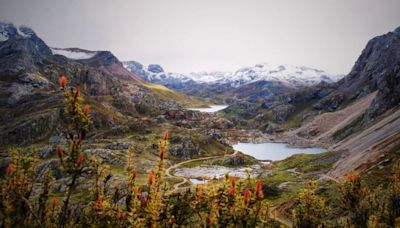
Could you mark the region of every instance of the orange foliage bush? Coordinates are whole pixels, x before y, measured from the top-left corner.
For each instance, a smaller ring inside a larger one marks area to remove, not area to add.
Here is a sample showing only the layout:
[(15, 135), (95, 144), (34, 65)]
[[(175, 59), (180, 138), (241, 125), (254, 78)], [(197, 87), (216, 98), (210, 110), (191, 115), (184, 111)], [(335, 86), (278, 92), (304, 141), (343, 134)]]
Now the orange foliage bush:
[[(227, 227), (225, 226), (244, 227), (266, 226), (270, 221), (268, 214), (269, 204), (265, 201), (261, 181), (250, 178), (242, 179), (226, 176), (225, 180), (218, 183), (199, 186), (195, 192), (188, 191), (181, 193), (170, 194), (168, 185), (164, 178), (165, 168), (165, 161), (167, 157), (169, 132), (164, 132), (159, 145), (159, 160), (157, 166), (149, 172), (146, 186), (137, 185), (137, 173), (132, 166), (131, 160), (132, 152), (130, 148), (127, 164), (129, 173), (122, 190), (118, 185), (114, 186), (114, 191), (110, 193), (109, 182), (113, 175), (107, 166), (99, 159), (93, 156), (89, 157), (82, 149), (82, 144), (89, 129), (90, 115), (90, 106), (84, 103), (80, 89), (68, 88), (66, 76), (61, 76), (59, 82), (65, 97), (66, 133), (68, 140), (68, 148), (57, 144), (55, 151), (62, 167), (63, 176), (68, 178), (66, 185), (66, 192), (62, 197), (62, 201), (54, 197), (50, 197), (52, 178), (48, 170), (42, 180), (41, 192), (38, 199), (31, 197), (36, 181), (35, 175), (36, 159), (30, 154), (24, 154), (21, 149), (12, 149), (12, 159), (6, 171), (6, 178), (1, 181), (0, 204), (0, 226), (11, 227), (17, 226), (60, 227), (90, 226), (97, 227), (170, 227), (184, 225)], [(71, 197), (76, 191), (78, 180), (85, 172), (90, 173), (93, 180), (89, 199), (81, 198), (71, 206)], [(74, 215), (73, 210), (79, 210), (80, 216)], [(125, 203), (121, 205), (121, 199), (125, 199)], [(81, 210), (75, 207), (80, 206)]]

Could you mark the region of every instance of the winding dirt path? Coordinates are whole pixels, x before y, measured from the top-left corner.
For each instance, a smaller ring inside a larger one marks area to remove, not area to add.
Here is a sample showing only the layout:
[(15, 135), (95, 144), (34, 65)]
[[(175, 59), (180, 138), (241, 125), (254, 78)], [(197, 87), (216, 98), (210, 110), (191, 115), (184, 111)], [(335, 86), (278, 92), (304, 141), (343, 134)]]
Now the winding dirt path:
[[(233, 154), (229, 154), (216, 156), (212, 156), (200, 158), (192, 159), (175, 164), (167, 168), (165, 173), (167, 177), (172, 178), (178, 178), (182, 180), (182, 181), (173, 185), (173, 188), (170, 193), (174, 193), (180, 189), (184, 188), (183, 185), (190, 182), (188, 178), (180, 176), (175, 176), (173, 173), (174, 170), (183, 165), (191, 162), (208, 160), (211, 159), (226, 157), (235, 156), (236, 154), (240, 152), (235, 150)], [(276, 206), (274, 206), (269, 209), (268, 213), (270, 218), (273, 219), (278, 222), (287, 227), (292, 228), (293, 226), (292, 221), (286, 217), (284, 216), (278, 211)], [(338, 182), (338, 179), (335, 178), (326, 174), (321, 174), (320, 177), (322, 179), (328, 179), (333, 181)], [(288, 171), (300, 175), (303, 174), (299, 172), (294, 169), (292, 169)]]
[(181, 186), (188, 182), (189, 182), (188, 178), (180, 176), (176, 176), (170, 173), (174, 170), (180, 166), (184, 164), (190, 163), (190, 162), (207, 160), (217, 158), (228, 157), (238, 155), (236, 154), (240, 152), (235, 150), (233, 154), (220, 155), (216, 156), (212, 156), (200, 158), (192, 159), (175, 164), (166, 169), (166, 176), (172, 178), (178, 178), (182, 179), (182, 181), (178, 183), (174, 184), (173, 188), (172, 193), (178, 191)]

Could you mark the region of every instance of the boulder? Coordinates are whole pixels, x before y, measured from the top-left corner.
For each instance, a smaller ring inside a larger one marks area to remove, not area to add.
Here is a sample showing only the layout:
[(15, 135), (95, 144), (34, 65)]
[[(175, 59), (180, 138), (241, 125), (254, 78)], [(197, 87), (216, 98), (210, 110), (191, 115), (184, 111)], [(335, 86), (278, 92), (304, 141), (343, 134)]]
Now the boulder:
[(233, 156), (228, 158), (223, 161), (223, 164), (229, 166), (240, 166), (245, 165), (246, 162), (244, 157), (242, 156)]
[(171, 146), (169, 152), (169, 154), (173, 156), (178, 157), (181, 159), (187, 160), (193, 157), (193, 156), (200, 155), (200, 150), (199, 146), (188, 137), (182, 137), (182, 142), (176, 145)]
[(48, 171), (50, 171), (52, 175), (55, 179), (59, 179), (63, 177), (62, 176), (61, 165), (59, 159), (51, 159), (40, 163), (37, 167), (37, 169), (36, 180), (39, 181), (43, 178), (44, 174)]
[(225, 139), (221, 131), (222, 130), (216, 129), (210, 129), (205, 131), (205, 138), (204, 143), (207, 144), (211, 143), (212, 140), (214, 140), (222, 144), (228, 145), (228, 144)]
[(54, 155), (55, 153), (55, 149), (51, 146), (46, 146), (44, 147), (43, 147), (37, 150), (37, 153), (39, 157), (45, 159), (50, 157)]

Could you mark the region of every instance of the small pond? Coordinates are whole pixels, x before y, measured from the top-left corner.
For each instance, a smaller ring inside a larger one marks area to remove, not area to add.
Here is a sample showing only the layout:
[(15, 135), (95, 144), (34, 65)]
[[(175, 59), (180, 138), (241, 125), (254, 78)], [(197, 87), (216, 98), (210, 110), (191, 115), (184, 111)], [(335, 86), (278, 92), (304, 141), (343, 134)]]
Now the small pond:
[(300, 148), (288, 147), (288, 145), (283, 143), (273, 143), (269, 142), (267, 143), (240, 143), (233, 145), (234, 149), (251, 156), (259, 160), (271, 160), (273, 161), (278, 160), (282, 160), (292, 155), (301, 153), (308, 154), (316, 154), (321, 153), (327, 150), (323, 148)]
[(255, 165), (248, 167), (240, 167), (234, 168), (215, 165), (216, 166), (199, 166), (188, 168), (178, 168), (173, 175), (189, 178), (192, 183), (197, 184), (203, 183), (202, 178), (210, 179), (214, 179), (214, 178), (218, 179), (223, 178), (225, 174), (229, 174), (230, 176), (234, 176), (242, 178), (247, 178), (247, 169), (253, 177), (257, 176), (261, 170), (259, 165)]
[(210, 107), (206, 108), (189, 108), (189, 110), (204, 112), (209, 113), (217, 112), (226, 108), (227, 107), (229, 106), (227, 105), (210, 105)]

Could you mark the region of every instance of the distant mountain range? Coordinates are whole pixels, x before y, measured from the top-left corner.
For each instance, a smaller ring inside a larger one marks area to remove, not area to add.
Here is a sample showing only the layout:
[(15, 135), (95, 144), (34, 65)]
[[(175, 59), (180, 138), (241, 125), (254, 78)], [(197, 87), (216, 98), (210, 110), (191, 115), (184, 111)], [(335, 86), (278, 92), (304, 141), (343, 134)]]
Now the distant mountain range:
[(237, 88), (244, 85), (260, 81), (272, 81), (285, 83), (286, 85), (293, 86), (311, 86), (323, 82), (332, 83), (337, 81), (343, 77), (343, 75), (333, 75), (321, 70), (311, 68), (302, 66), (280, 65), (274, 65), (266, 63), (256, 65), (252, 67), (244, 67), (234, 72), (213, 71), (209, 72), (196, 72), (185, 74), (166, 72), (164, 70), (160, 65), (154, 64), (147, 66), (145, 66), (135, 61), (127, 61), (123, 63), (126, 68), (148, 82), (163, 84), (170, 88), (177, 89), (188, 86), (192, 84), (203, 84), (204, 86), (215, 85), (226, 85), (233, 88)]
[[(114, 137), (119, 134), (125, 137), (129, 133), (142, 134), (145, 129), (159, 130), (162, 123), (177, 126), (185, 135), (197, 128), (199, 135), (205, 136), (210, 128), (226, 129), (235, 127), (260, 130), (272, 137), (298, 145), (322, 145), (334, 152), (345, 152), (332, 171), (332, 175), (341, 176), (354, 169), (363, 170), (369, 162), (379, 158), (380, 154), (391, 154), (398, 153), (400, 135), (400, 28), (370, 40), (348, 75), (342, 78), (317, 69), (284, 65), (258, 64), (253, 67), (246, 67), (233, 72), (208, 72), (185, 74), (167, 73), (160, 65), (154, 64), (146, 66), (134, 61), (122, 62), (109, 51), (91, 51), (78, 48), (51, 48), (29, 28), (24, 26), (18, 27), (8, 23), (0, 23), (0, 145), (28, 145), (60, 136), (59, 122), (63, 120), (59, 107), (63, 100), (58, 83), (59, 75), (66, 75), (70, 86), (80, 86), (81, 92), (90, 97), (93, 120), (92, 127), (96, 133), (93, 138)], [(218, 114), (211, 116), (183, 109), (182, 104), (193, 105), (194, 99), (167, 88), (229, 104), (229, 106)], [(198, 147), (193, 145), (191, 149)]]
[(126, 68), (146, 81), (162, 84), (168, 87), (193, 95), (209, 98), (220, 98), (220, 101), (228, 103), (229, 107), (220, 112), (237, 126), (253, 129), (257, 128), (277, 139), (286, 141), (293, 144), (307, 146), (311, 144), (328, 146), (330, 151), (345, 152), (329, 174), (339, 177), (353, 170), (363, 171), (382, 156), (392, 156), (399, 152), (400, 132), (400, 27), (393, 31), (371, 39), (368, 43), (348, 75), (342, 76), (331, 75), (323, 71), (305, 67), (282, 65), (258, 64), (252, 67), (246, 67), (233, 72), (204, 72), (185, 74), (180, 74), (165, 72), (161, 66), (153, 64), (146, 67), (137, 62), (131, 61), (123, 63)]

